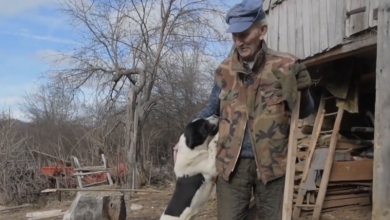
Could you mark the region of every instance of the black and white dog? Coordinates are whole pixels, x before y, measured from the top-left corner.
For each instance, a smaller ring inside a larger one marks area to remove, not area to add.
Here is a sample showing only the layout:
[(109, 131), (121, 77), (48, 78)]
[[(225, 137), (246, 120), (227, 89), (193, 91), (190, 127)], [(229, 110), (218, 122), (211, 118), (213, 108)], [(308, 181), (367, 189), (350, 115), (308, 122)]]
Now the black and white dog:
[(204, 119), (196, 119), (191, 122), (185, 127), (184, 132), (181, 136), (178, 145), (177, 159), (174, 167), (174, 171), (176, 176), (176, 184), (174, 192), (167, 208), (160, 218), (160, 220), (188, 220), (193, 219), (200, 209), (208, 200), (214, 185), (213, 179), (217, 174), (215, 165), (216, 161), (218, 133), (218, 125), (219, 119), (215, 115)]

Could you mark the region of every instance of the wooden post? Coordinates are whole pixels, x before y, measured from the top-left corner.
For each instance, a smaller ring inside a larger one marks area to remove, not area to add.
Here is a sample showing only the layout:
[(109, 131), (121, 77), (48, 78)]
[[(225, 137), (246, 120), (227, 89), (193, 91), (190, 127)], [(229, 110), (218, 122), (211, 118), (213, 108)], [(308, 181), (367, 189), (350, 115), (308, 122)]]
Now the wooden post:
[(390, 165), (390, 90), (389, 86), (390, 82), (390, 0), (378, 0), (379, 4), (378, 11), (377, 44), (376, 84), (375, 126), (374, 150), (373, 185), (373, 201), (372, 220), (386, 220), (390, 219), (390, 171), (389, 173)]
[(301, 92), (298, 92), (297, 102), (292, 112), (291, 118), (289, 138), (288, 146), (288, 150), (286, 170), (285, 181), (284, 192), (283, 207), (282, 220), (292, 220), (293, 193), (294, 189), (293, 190), (295, 173), (295, 168), (297, 149), (297, 145), (296, 132), (298, 124), (299, 114), (300, 108)]
[(54, 178), (56, 179), (56, 183), (57, 197), (58, 201), (62, 202), (61, 201), (61, 191), (57, 190), (60, 189), (60, 182), (59, 177)]

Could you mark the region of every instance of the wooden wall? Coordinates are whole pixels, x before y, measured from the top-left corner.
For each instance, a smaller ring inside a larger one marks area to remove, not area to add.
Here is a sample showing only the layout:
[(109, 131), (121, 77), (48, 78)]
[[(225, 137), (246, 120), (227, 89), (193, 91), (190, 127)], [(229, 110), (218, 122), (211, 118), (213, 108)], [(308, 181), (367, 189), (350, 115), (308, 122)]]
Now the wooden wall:
[[(277, 50), (294, 54), (302, 59), (318, 54), (333, 48), (341, 44), (348, 38), (360, 33), (368, 28), (377, 26), (376, 15), (375, 10), (378, 6), (378, 0), (264, 0), (264, 10), (266, 11), (269, 28), (266, 40), (270, 48)], [(352, 12), (357, 9), (362, 9), (358, 13), (348, 16), (346, 12)]]

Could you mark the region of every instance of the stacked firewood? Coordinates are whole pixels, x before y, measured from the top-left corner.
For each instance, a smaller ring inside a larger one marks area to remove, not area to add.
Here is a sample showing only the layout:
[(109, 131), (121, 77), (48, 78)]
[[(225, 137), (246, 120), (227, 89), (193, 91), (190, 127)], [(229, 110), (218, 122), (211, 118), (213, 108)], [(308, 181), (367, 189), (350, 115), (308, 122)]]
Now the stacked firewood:
[[(338, 209), (344, 209), (350, 206), (366, 206), (371, 204), (371, 188), (373, 176), (373, 141), (360, 138), (355, 133), (373, 133), (373, 128), (369, 127), (350, 127), (351, 135), (347, 138), (339, 134), (329, 180), (326, 189), (326, 193), (322, 205), (322, 212)], [(308, 123), (307, 120), (299, 122), (298, 142), (297, 146), (298, 148), (297, 155), (293, 203), (295, 207), (298, 196), (298, 191), (305, 195), (302, 204), (297, 204), (301, 209), (301, 215), (313, 213), (314, 207), (316, 204), (317, 195), (320, 190), (320, 185), (323, 171), (328, 154), (328, 150), (331, 138), (332, 123), (328, 123), (324, 121), (321, 131), (325, 131), (320, 133), (314, 152), (304, 183), (301, 185), (305, 164), (306, 157), (309, 155), (308, 151), (312, 134), (313, 126), (314, 122)], [(330, 131), (328, 134), (326, 130)]]

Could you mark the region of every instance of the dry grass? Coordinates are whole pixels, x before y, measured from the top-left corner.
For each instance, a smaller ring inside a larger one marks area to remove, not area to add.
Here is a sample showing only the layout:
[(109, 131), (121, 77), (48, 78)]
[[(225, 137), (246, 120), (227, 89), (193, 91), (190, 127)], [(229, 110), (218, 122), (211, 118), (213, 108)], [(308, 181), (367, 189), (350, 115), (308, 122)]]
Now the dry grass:
[[(158, 220), (161, 214), (165, 208), (173, 192), (173, 185), (161, 187), (147, 187), (146, 189), (162, 191), (159, 193), (147, 193), (141, 192), (136, 194), (126, 201), (127, 213), (127, 220)], [(44, 211), (59, 209), (66, 210), (70, 205), (75, 194), (75, 193), (63, 195), (63, 202), (55, 201), (55, 195), (53, 194), (48, 198), (45, 199), (45, 201), (41, 200), (41, 205), (36, 205), (32, 207), (25, 208), (18, 210), (14, 210), (7, 212), (0, 213), (0, 220), (19, 220), (26, 219), (25, 215), (29, 212)], [(332, 219), (339, 220), (371, 220), (371, 207), (351, 207), (342, 210), (340, 209), (329, 212), (323, 214), (323, 220), (328, 220)], [(217, 220), (216, 207), (216, 200), (210, 199), (208, 203), (204, 206), (196, 219), (199, 220)], [(132, 204), (142, 205), (143, 207), (141, 210), (133, 211), (130, 208)], [(311, 219), (309, 215), (299, 219), (303, 220), (307, 220)], [(255, 220), (255, 217), (249, 217), (250, 220)], [(48, 220), (62, 219), (60, 218), (53, 218)], [(253, 211), (250, 216), (253, 216)]]
[[(155, 187), (149, 189), (156, 190), (160, 190), (161, 193), (150, 194), (146, 193), (137, 193), (134, 197), (127, 201), (126, 200), (127, 212), (128, 220), (155, 220), (159, 219), (159, 218), (166, 207), (167, 203), (168, 203), (173, 191), (173, 185), (167, 187), (153, 188)], [(204, 206), (196, 219), (203, 220), (216, 220), (216, 201), (211, 199), (210, 199), (208, 203)], [(130, 206), (134, 203), (135, 204), (142, 205), (143, 209), (136, 211), (130, 210)]]

